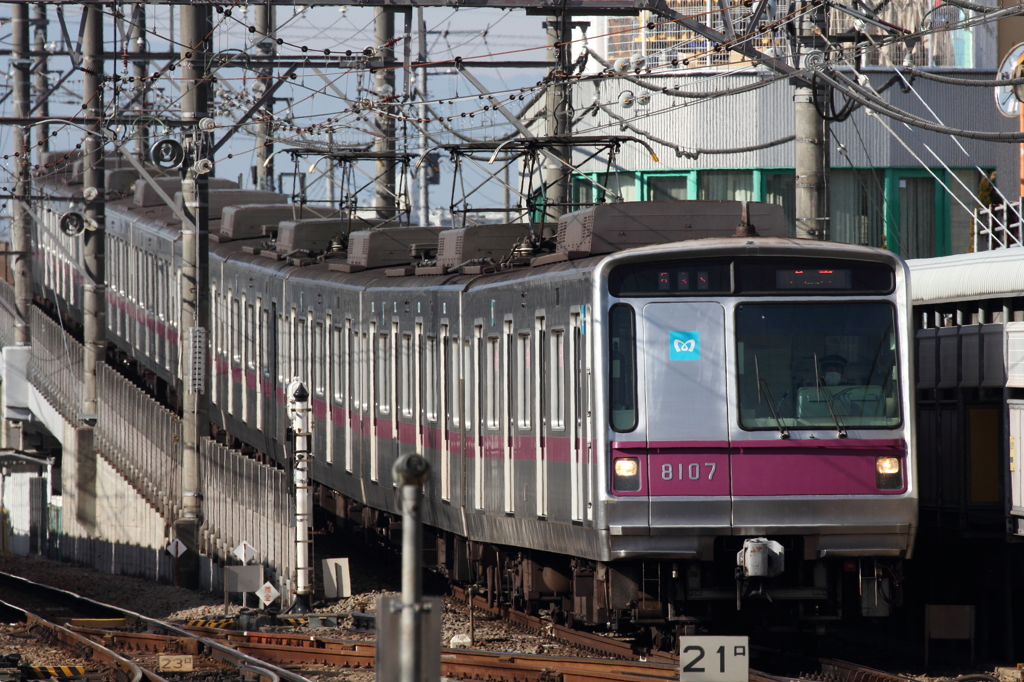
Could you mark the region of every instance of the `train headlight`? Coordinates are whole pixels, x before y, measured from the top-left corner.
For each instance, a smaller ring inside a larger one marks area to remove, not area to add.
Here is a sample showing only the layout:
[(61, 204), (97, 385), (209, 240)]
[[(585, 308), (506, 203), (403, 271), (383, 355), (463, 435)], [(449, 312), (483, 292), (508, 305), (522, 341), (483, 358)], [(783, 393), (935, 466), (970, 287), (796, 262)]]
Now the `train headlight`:
[(635, 457), (621, 457), (614, 460), (613, 468), (614, 474), (613, 482), (615, 491), (628, 492), (636, 492), (640, 490), (642, 481), (640, 475), (639, 459)]
[(900, 463), (897, 457), (880, 456), (876, 458), (876, 470), (879, 475), (891, 475), (898, 474), (900, 470)]
[(901, 465), (900, 458), (891, 456), (878, 456), (876, 459), (876, 485), (881, 490), (898, 490), (903, 488), (903, 477), (901, 471)]

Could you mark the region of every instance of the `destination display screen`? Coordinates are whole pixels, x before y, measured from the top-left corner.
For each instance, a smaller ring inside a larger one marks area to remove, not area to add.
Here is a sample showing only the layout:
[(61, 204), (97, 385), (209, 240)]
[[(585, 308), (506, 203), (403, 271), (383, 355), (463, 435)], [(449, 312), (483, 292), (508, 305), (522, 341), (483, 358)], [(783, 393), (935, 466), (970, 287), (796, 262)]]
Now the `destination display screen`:
[(729, 293), (732, 287), (730, 261), (709, 261), (687, 262), (647, 263), (622, 266), (613, 270), (609, 277), (609, 288), (611, 293), (616, 296), (659, 295), (674, 295), (683, 294), (696, 295)]
[(786, 293), (802, 295), (817, 293), (825, 293), (837, 295), (855, 293), (885, 294), (893, 291), (895, 278), (892, 267), (882, 263), (825, 259), (802, 258), (798, 259), (743, 259), (736, 262), (736, 291), (743, 293)]
[(793, 289), (807, 289), (811, 290), (832, 289), (851, 289), (850, 269), (830, 269), (802, 268), (800, 269), (780, 269), (776, 271), (776, 288), (780, 290)]
[(700, 261), (659, 262), (624, 265), (616, 268), (609, 274), (609, 294), (619, 297), (644, 296), (695, 296), (721, 294), (752, 294), (807, 295), (817, 293), (836, 295), (863, 294), (885, 294), (893, 292), (895, 280), (893, 269), (884, 263), (803, 258), (775, 259), (738, 258), (734, 259), (711, 259)]

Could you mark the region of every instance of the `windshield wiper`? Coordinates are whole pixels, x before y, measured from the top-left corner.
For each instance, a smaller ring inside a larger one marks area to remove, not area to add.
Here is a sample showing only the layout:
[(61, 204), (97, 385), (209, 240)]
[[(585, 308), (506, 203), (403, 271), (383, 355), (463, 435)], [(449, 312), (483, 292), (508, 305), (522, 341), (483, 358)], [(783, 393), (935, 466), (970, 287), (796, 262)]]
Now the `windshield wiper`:
[(757, 355), (754, 356), (755, 366), (755, 372), (758, 389), (758, 402), (761, 403), (761, 395), (762, 387), (767, 395), (769, 410), (777, 425), (780, 435), (780, 439), (788, 439), (790, 436), (788, 429), (783, 425), (776, 408), (776, 403), (769, 384), (766, 379), (760, 377)]
[(821, 389), (824, 389), (826, 404), (836, 426), (838, 438), (847, 438), (848, 434), (834, 407), (834, 398), (830, 388), (822, 375), (818, 371), (818, 361), (816, 353), (814, 355), (816, 381), (820, 398)]

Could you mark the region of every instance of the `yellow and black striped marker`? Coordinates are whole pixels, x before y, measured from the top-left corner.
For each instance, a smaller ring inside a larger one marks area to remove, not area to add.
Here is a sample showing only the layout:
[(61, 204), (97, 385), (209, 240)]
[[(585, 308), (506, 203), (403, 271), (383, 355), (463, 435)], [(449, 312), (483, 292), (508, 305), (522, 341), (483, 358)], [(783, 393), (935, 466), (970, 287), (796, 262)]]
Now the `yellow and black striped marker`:
[(235, 627), (237, 619), (234, 617), (229, 618), (209, 619), (200, 619), (190, 620), (186, 622), (186, 625), (192, 627), (222, 628), (231, 628)]
[(127, 627), (127, 618), (94, 619), (77, 618), (70, 621), (71, 625), (76, 627), (97, 628), (105, 629), (122, 628)]
[(80, 677), (86, 674), (86, 668), (82, 666), (20, 666), (19, 671), (24, 679), (70, 679)]
[(284, 617), (278, 616), (277, 620), (279, 624), (284, 626), (299, 627), (308, 625), (308, 617)]

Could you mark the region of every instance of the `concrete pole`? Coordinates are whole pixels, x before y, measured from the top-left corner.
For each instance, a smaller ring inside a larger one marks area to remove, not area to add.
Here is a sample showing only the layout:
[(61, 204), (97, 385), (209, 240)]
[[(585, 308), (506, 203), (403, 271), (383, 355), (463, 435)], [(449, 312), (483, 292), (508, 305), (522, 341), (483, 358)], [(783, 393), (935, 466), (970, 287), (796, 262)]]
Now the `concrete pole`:
[[(181, 120), (194, 123), (186, 138), (186, 159), (183, 165), (183, 210), (195, 226), (182, 225), (182, 254), (179, 319), (179, 354), (182, 370), (188, 367), (191, 339), (205, 339), (205, 330), (209, 329), (208, 248), (209, 244), (208, 173), (196, 172), (196, 163), (206, 158), (206, 134), (198, 130), (198, 123), (208, 115), (208, 83), (205, 79), (211, 28), (210, 6), (195, 5), (180, 7), (181, 28), (182, 86)], [(198, 545), (198, 530), (202, 512), (199, 494), (199, 450), (201, 438), (208, 435), (208, 398), (204, 392), (192, 392), (186, 384), (190, 372), (182, 371), (183, 454), (182, 465), (182, 517), (175, 525), (176, 534), (193, 552), (183, 556), (193, 558), (184, 568), (185, 585), (195, 584), (198, 576), (198, 564), (194, 558)], [(203, 373), (202, 386), (208, 385), (209, 362), (204, 362), (198, 370)], [(203, 358), (209, 358), (208, 341), (203, 348)]]
[[(828, 124), (820, 117), (816, 103), (822, 94), (809, 86), (801, 85), (796, 87), (794, 96), (795, 154), (795, 237), (823, 240), (827, 237), (827, 176)], [(826, 15), (823, 6), (798, 18), (797, 28), (803, 61), (807, 59), (808, 52), (822, 48), (822, 34), (827, 30)]]
[[(32, 300), (32, 246), (30, 216), (24, 199), (15, 199), (11, 208), (12, 221), (11, 228), (12, 249), (16, 254), (13, 258), (14, 283), (16, 303), (15, 341), (17, 345), (30, 345), (31, 337), (29, 317)], [(28, 3), (14, 2), (11, 6), (11, 67), (13, 71), (13, 116), (18, 117), (27, 117), (31, 108), (30, 91), (29, 28)], [(31, 127), (15, 125), (12, 129), (14, 186), (14, 195), (20, 198), (31, 194), (31, 185), (29, 150), (31, 146)]]
[(423, 668), (422, 631), (423, 614), (422, 597), (422, 520), (420, 510), (422, 498), (422, 487), (429, 476), (430, 466), (425, 458), (417, 454), (411, 454), (400, 457), (394, 464), (392, 474), (395, 481), (400, 487), (401, 507), (403, 511), (402, 532), (402, 609), (400, 623), (400, 673), (399, 678), (401, 682), (420, 682)]
[(296, 555), (296, 599), (293, 612), (304, 613), (308, 611), (312, 592), (313, 572), (311, 562), (312, 498), (310, 494), (309, 465), (312, 458), (311, 447), (309, 392), (301, 381), (297, 380), (289, 384), (288, 391), (289, 410), (294, 440), (295, 438), (293, 477), (295, 489)]
[[(33, 50), (37, 53), (33, 87), (33, 98), (37, 107), (35, 115), (41, 118), (49, 117), (48, 98), (45, 96), (48, 88), (48, 58), (42, 54), (47, 50), (48, 25), (47, 8), (45, 3), (40, 2), (33, 5)], [(36, 163), (42, 167), (43, 156), (49, 149), (49, 125), (44, 123), (36, 126), (36, 132), (38, 143), (36, 147)], [(41, 168), (42, 173), (47, 170)]]
[[(138, 3), (138, 12), (132, 12), (136, 19), (130, 28), (129, 41), (129, 52), (139, 55), (148, 51), (148, 45), (146, 29), (147, 25), (146, 8), (144, 3)], [(149, 126), (139, 123), (135, 128), (136, 155), (140, 161), (145, 162), (149, 160), (150, 136)], [(132, 63), (132, 72), (136, 93), (144, 92), (147, 83), (148, 61), (142, 58), (136, 57)], [(133, 105), (132, 110), (137, 117), (149, 111), (149, 95), (141, 95)]]
[[(571, 91), (564, 77), (571, 69), (571, 16), (564, 12), (557, 15), (546, 17), (546, 31), (548, 50), (548, 58), (556, 64), (548, 75), (552, 78), (545, 96), (546, 115), (546, 136), (568, 137), (571, 133)], [(543, 222), (556, 222), (565, 211), (569, 196), (569, 180), (564, 163), (560, 166), (545, 156), (542, 176), (546, 189), (545, 193), (546, 215)], [(566, 162), (570, 161), (571, 149), (570, 145), (557, 145), (550, 150), (554, 156)]]
[[(328, 166), (327, 172), (325, 175), (325, 197), (329, 209), (334, 210), (337, 202), (336, 181), (336, 161), (332, 158), (326, 159)], [(328, 149), (333, 149), (334, 143), (334, 137), (333, 132), (327, 132), (327, 145)]]
[(97, 396), (97, 367), (105, 361), (105, 182), (103, 123), (104, 109), (103, 15), (101, 6), (86, 5), (83, 10), (84, 31), (82, 49), (83, 114), (89, 121), (85, 126), (96, 134), (87, 134), (83, 141), (83, 181), (84, 213), (87, 229), (82, 235), (83, 260), (85, 268), (83, 330), (85, 350), (83, 369), (83, 390), (82, 419), (88, 424), (94, 424), (98, 413)]
[[(376, 189), (374, 204), (377, 219), (382, 221), (392, 219), (396, 210), (395, 188), (396, 184), (395, 162), (393, 158), (383, 158), (376, 161)], [(383, 47), (394, 37), (394, 10), (379, 7), (375, 8), (374, 45), (380, 49), (379, 58), (381, 63), (393, 64), (394, 56), (393, 46)], [(379, 135), (375, 138), (374, 151), (379, 153), (393, 154), (395, 150), (395, 124), (394, 119), (384, 114), (393, 112), (393, 107), (387, 104), (376, 117), (376, 128)], [(374, 89), (378, 99), (395, 94), (395, 77), (394, 70), (377, 69), (374, 76)]]
[[(256, 138), (256, 180), (257, 190), (274, 191), (275, 179), (272, 157), (274, 151), (272, 142), (273, 136), (272, 122), (269, 115), (273, 113), (273, 97), (263, 107), (264, 112), (256, 114), (261, 120), (257, 125)], [(254, 16), (255, 35), (257, 42), (256, 53), (262, 57), (271, 58), (276, 54), (276, 26), (275, 5), (268, 3), (258, 3), (253, 6)], [(271, 86), (272, 69), (268, 66), (257, 71), (264, 90)]]
[[(427, 79), (427, 69), (424, 65), (418, 69), (416, 85), (419, 102), (417, 116), (421, 120), (418, 144), (421, 160), (429, 148), (429, 141), (427, 135), (427, 113), (426, 100), (428, 96)], [(429, 206), (428, 163), (422, 159), (418, 172), (418, 225), (427, 227), (430, 223)], [(427, 59), (427, 34), (423, 8), (417, 8), (418, 46), (417, 61), (423, 65)]]

